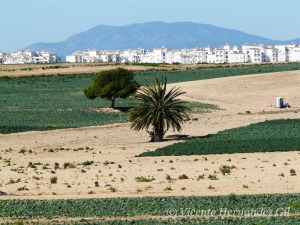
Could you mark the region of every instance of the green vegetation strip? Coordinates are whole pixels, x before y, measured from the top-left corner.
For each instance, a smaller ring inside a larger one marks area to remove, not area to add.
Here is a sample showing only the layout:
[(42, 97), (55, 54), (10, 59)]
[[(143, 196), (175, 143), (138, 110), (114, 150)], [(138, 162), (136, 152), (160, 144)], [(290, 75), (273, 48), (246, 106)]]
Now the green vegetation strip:
[(267, 73), (279, 72), (286, 71), (300, 70), (300, 63), (289, 63), (285, 64), (261, 64), (245, 66), (240, 67), (236, 66), (230, 67), (223, 67), (220, 64), (220, 68), (205, 68), (207, 69), (202, 68), (193, 70), (179, 71), (150, 71), (145, 73), (143, 72), (136, 72), (136, 80), (141, 83), (150, 82), (153, 80), (153, 77), (161, 77), (166, 75), (169, 83), (173, 83), (190, 81), (210, 79), (235, 76), (256, 74)]
[[(12, 78), (8, 77), (0, 77), (0, 133), (10, 133), (37, 130), (49, 130), (67, 128), (71, 128), (127, 122), (127, 115), (123, 112), (104, 112), (94, 110), (97, 108), (105, 108), (110, 106), (110, 102), (102, 99), (89, 100), (83, 95), (83, 90), (90, 85), (93, 77), (93, 74), (81, 74), (77, 75), (62, 75)], [(240, 67), (218, 68), (200, 69), (181, 71), (160, 71), (136, 72), (135, 79), (142, 84), (148, 83), (153, 81), (155, 77), (167, 76), (169, 83), (218, 78), (223, 77), (272, 72), (296, 70), (300, 70), (300, 63), (290, 63), (286, 64), (274, 64), (252, 65)], [(116, 106), (125, 111), (130, 107), (134, 105), (129, 99), (117, 99)], [(216, 107), (208, 104), (208, 111)], [(204, 108), (201, 112), (206, 111)]]
[(178, 143), (161, 148), (151, 152), (145, 152), (138, 156), (169, 156), (174, 155), (178, 156), (183, 155), (193, 155), (216, 154), (246, 153), (259, 152), (291, 151), (300, 150), (300, 119), (288, 119), (286, 120), (277, 120), (267, 121), (243, 127), (231, 129), (219, 132), (219, 133), (189, 140), (183, 143)]
[(107, 221), (100, 219), (81, 219), (77, 221), (70, 221), (60, 222), (57, 220), (51, 220), (50, 219), (48, 223), (29, 220), (17, 220), (14, 222), (10, 222), (2, 223), (0, 224), (13, 225), (34, 224), (38, 225), (43, 224), (47, 224), (58, 225), (62, 224), (67, 225), (67, 224), (82, 225), (94, 225), (98, 224), (105, 225), (130, 225), (134, 224), (139, 225), (178, 225), (187, 224), (187, 225), (191, 224), (212, 225), (223, 225), (227, 224), (236, 225), (298, 225), (300, 222), (300, 216), (280, 216), (282, 217), (253, 218), (255, 217), (245, 218), (211, 218), (207, 219), (197, 218), (199, 219), (193, 218), (181, 218), (159, 219), (153, 219), (123, 220), (113, 220)]
[[(268, 213), (271, 209), (274, 216), (277, 209), (278, 213), (300, 213), (300, 194), (275, 194), (253, 195), (236, 195), (232, 194), (227, 196), (205, 196), (201, 197), (197, 196), (185, 197), (153, 197), (131, 198), (116, 198), (94, 199), (78, 199), (56, 200), (0, 200), (0, 218), (30, 218), (77, 217), (130, 217), (146, 215), (155, 216), (189, 216), (190, 210), (200, 210), (207, 216), (217, 216), (222, 215), (229, 210), (243, 210), (246, 215), (246, 210), (255, 210), (259, 213), (262, 209)], [(236, 216), (233, 212), (232, 216)]]
[(210, 225), (229, 225), (227, 224), (234, 225), (296, 225), (300, 223), (300, 216), (288, 217), (279, 217), (257, 218), (216, 218), (205, 219), (185, 218), (177, 218), (165, 220), (154, 219), (140, 220), (116, 220), (110, 221), (96, 220), (98, 219), (92, 220), (87, 220), (83, 219), (77, 222), (72, 222), (56, 223), (51, 221), (51, 224), (68, 224), (89, 225), (93, 224), (112, 225), (112, 224), (117, 225), (130, 225), (134, 224), (139, 225), (183, 225), (181, 224), (189, 225), (193, 224)]
[[(72, 128), (88, 126), (97, 126), (107, 124), (127, 122), (128, 115), (124, 112), (135, 104), (129, 99), (117, 99), (116, 106), (121, 111), (117, 112), (107, 112), (101, 111), (101, 108), (106, 108), (110, 107), (110, 102), (106, 100), (98, 98), (94, 100), (90, 100), (85, 97), (83, 93), (84, 88), (90, 85), (92, 79), (92, 75), (66, 75), (62, 76), (51, 76), (12, 78), (0, 78), (0, 133), (10, 133), (37, 130), (49, 130), (67, 128)], [(202, 113), (217, 109), (217, 106), (206, 104), (194, 103), (189, 104), (195, 113)]]

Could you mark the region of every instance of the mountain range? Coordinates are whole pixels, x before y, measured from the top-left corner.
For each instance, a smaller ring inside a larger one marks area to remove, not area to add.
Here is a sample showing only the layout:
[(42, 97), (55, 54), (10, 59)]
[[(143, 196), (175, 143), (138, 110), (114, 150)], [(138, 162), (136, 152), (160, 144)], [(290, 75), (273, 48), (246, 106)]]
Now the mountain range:
[(235, 30), (222, 28), (207, 24), (203, 24), (188, 22), (167, 23), (157, 21), (159, 22), (152, 22), (122, 26), (118, 26), (98, 25), (86, 31), (71, 36), (62, 42), (50, 43), (38, 42), (24, 48), (38, 51), (47, 50), (55, 53), (64, 58), (66, 54), (70, 54), (78, 50), (81, 51), (90, 49), (109, 50), (119, 50), (139, 48), (140, 47), (149, 50), (159, 47), (166, 47), (172, 49), (203, 47), (208, 45), (218, 47), (227, 43), (231, 45), (236, 45), (240, 46), (246, 43), (252, 44), (255, 43), (268, 44), (272, 45), (277, 44), (299, 43), (300, 39), (282, 41), (269, 39), (262, 37)]

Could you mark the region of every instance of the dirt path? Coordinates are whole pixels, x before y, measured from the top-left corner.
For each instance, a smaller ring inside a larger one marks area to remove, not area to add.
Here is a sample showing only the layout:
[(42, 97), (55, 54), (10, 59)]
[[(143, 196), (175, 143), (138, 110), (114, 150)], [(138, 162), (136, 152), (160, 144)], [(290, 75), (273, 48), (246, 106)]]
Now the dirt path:
[[(44, 218), (43, 217), (32, 219), (21, 218), (23, 222), (28, 223), (48, 223), (79, 222), (83, 220), (87, 222), (87, 221), (92, 222), (100, 222), (125, 221), (150, 220), (158, 220), (158, 221), (171, 219), (173, 220), (186, 218), (187, 219), (207, 219), (216, 218), (214, 219), (223, 218), (221, 219), (230, 218), (264, 218), (269, 217), (267, 218), (274, 217), (295, 217), (300, 216), (300, 213), (296, 213), (282, 212), (282, 216), (280, 213), (277, 214), (273, 212), (271, 213), (267, 212), (259, 214), (247, 215), (236, 215), (228, 213), (221, 213), (217, 215), (206, 215), (206, 212), (200, 212), (195, 215), (192, 214), (191, 211), (189, 215), (184, 215), (184, 210), (176, 215), (164, 215), (160, 216), (148, 215), (143, 215), (124, 217), (66, 217), (55, 217), (54, 219)], [(13, 218), (15, 219), (9, 218), (0, 218), (0, 223), (14, 222), (19, 219)], [(167, 211), (166, 214), (170, 214)]]

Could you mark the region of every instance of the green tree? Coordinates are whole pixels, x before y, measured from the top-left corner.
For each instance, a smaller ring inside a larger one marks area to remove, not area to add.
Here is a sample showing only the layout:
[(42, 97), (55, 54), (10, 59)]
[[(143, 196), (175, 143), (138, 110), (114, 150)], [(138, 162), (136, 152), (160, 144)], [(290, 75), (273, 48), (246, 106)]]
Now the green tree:
[(157, 77), (153, 84), (143, 86), (133, 97), (139, 105), (129, 110), (129, 119), (132, 123), (131, 128), (138, 131), (145, 129), (150, 135), (152, 142), (157, 142), (162, 141), (165, 134), (170, 128), (179, 132), (182, 130), (181, 125), (184, 121), (188, 119), (188, 114), (191, 110), (186, 106), (186, 102), (176, 98), (184, 93), (180, 89), (175, 87), (167, 92), (167, 79), (163, 78), (161, 82)]
[(111, 101), (111, 108), (115, 108), (115, 102), (116, 98), (126, 98), (130, 95), (136, 92), (136, 91), (140, 86), (134, 79), (134, 75), (132, 71), (122, 68), (115, 69), (98, 72), (93, 79), (93, 84), (83, 91), (85, 96), (90, 99), (95, 99), (96, 97), (100, 97)]

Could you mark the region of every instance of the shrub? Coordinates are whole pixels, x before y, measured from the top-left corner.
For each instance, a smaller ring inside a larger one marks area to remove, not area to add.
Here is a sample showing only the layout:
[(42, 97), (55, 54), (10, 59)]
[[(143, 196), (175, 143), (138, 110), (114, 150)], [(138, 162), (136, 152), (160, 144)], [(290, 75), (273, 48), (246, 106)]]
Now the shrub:
[(58, 179), (57, 177), (51, 177), (50, 180), (51, 185), (52, 184), (56, 184)]
[(216, 176), (217, 175), (210, 175), (209, 174), (208, 179), (213, 180), (218, 180)]
[(296, 171), (294, 169), (290, 169), (290, 175), (292, 176), (296, 176)]
[(167, 187), (163, 189), (166, 191), (171, 191), (174, 190), (170, 187), (172, 186), (167, 186)]
[(63, 169), (72, 168), (76, 168), (76, 165), (72, 163), (64, 163), (63, 167), (65, 168)]
[(55, 170), (59, 169), (59, 163), (55, 162), (54, 168)]
[(87, 161), (82, 163), (84, 164), (82, 165), (87, 166), (91, 165), (95, 162), (93, 161)]
[(234, 168), (226, 165), (221, 165), (219, 169), (222, 174), (225, 175), (226, 174), (230, 174), (231, 173), (231, 169)]
[(134, 179), (138, 182), (150, 182), (156, 179), (153, 178), (149, 178), (151, 179), (142, 176), (141, 177), (137, 177)]
[(179, 178), (180, 179), (189, 179), (187, 175), (183, 174), (184, 175), (180, 175)]
[(115, 188), (111, 186), (109, 189), (111, 192), (117, 192), (117, 188)]

